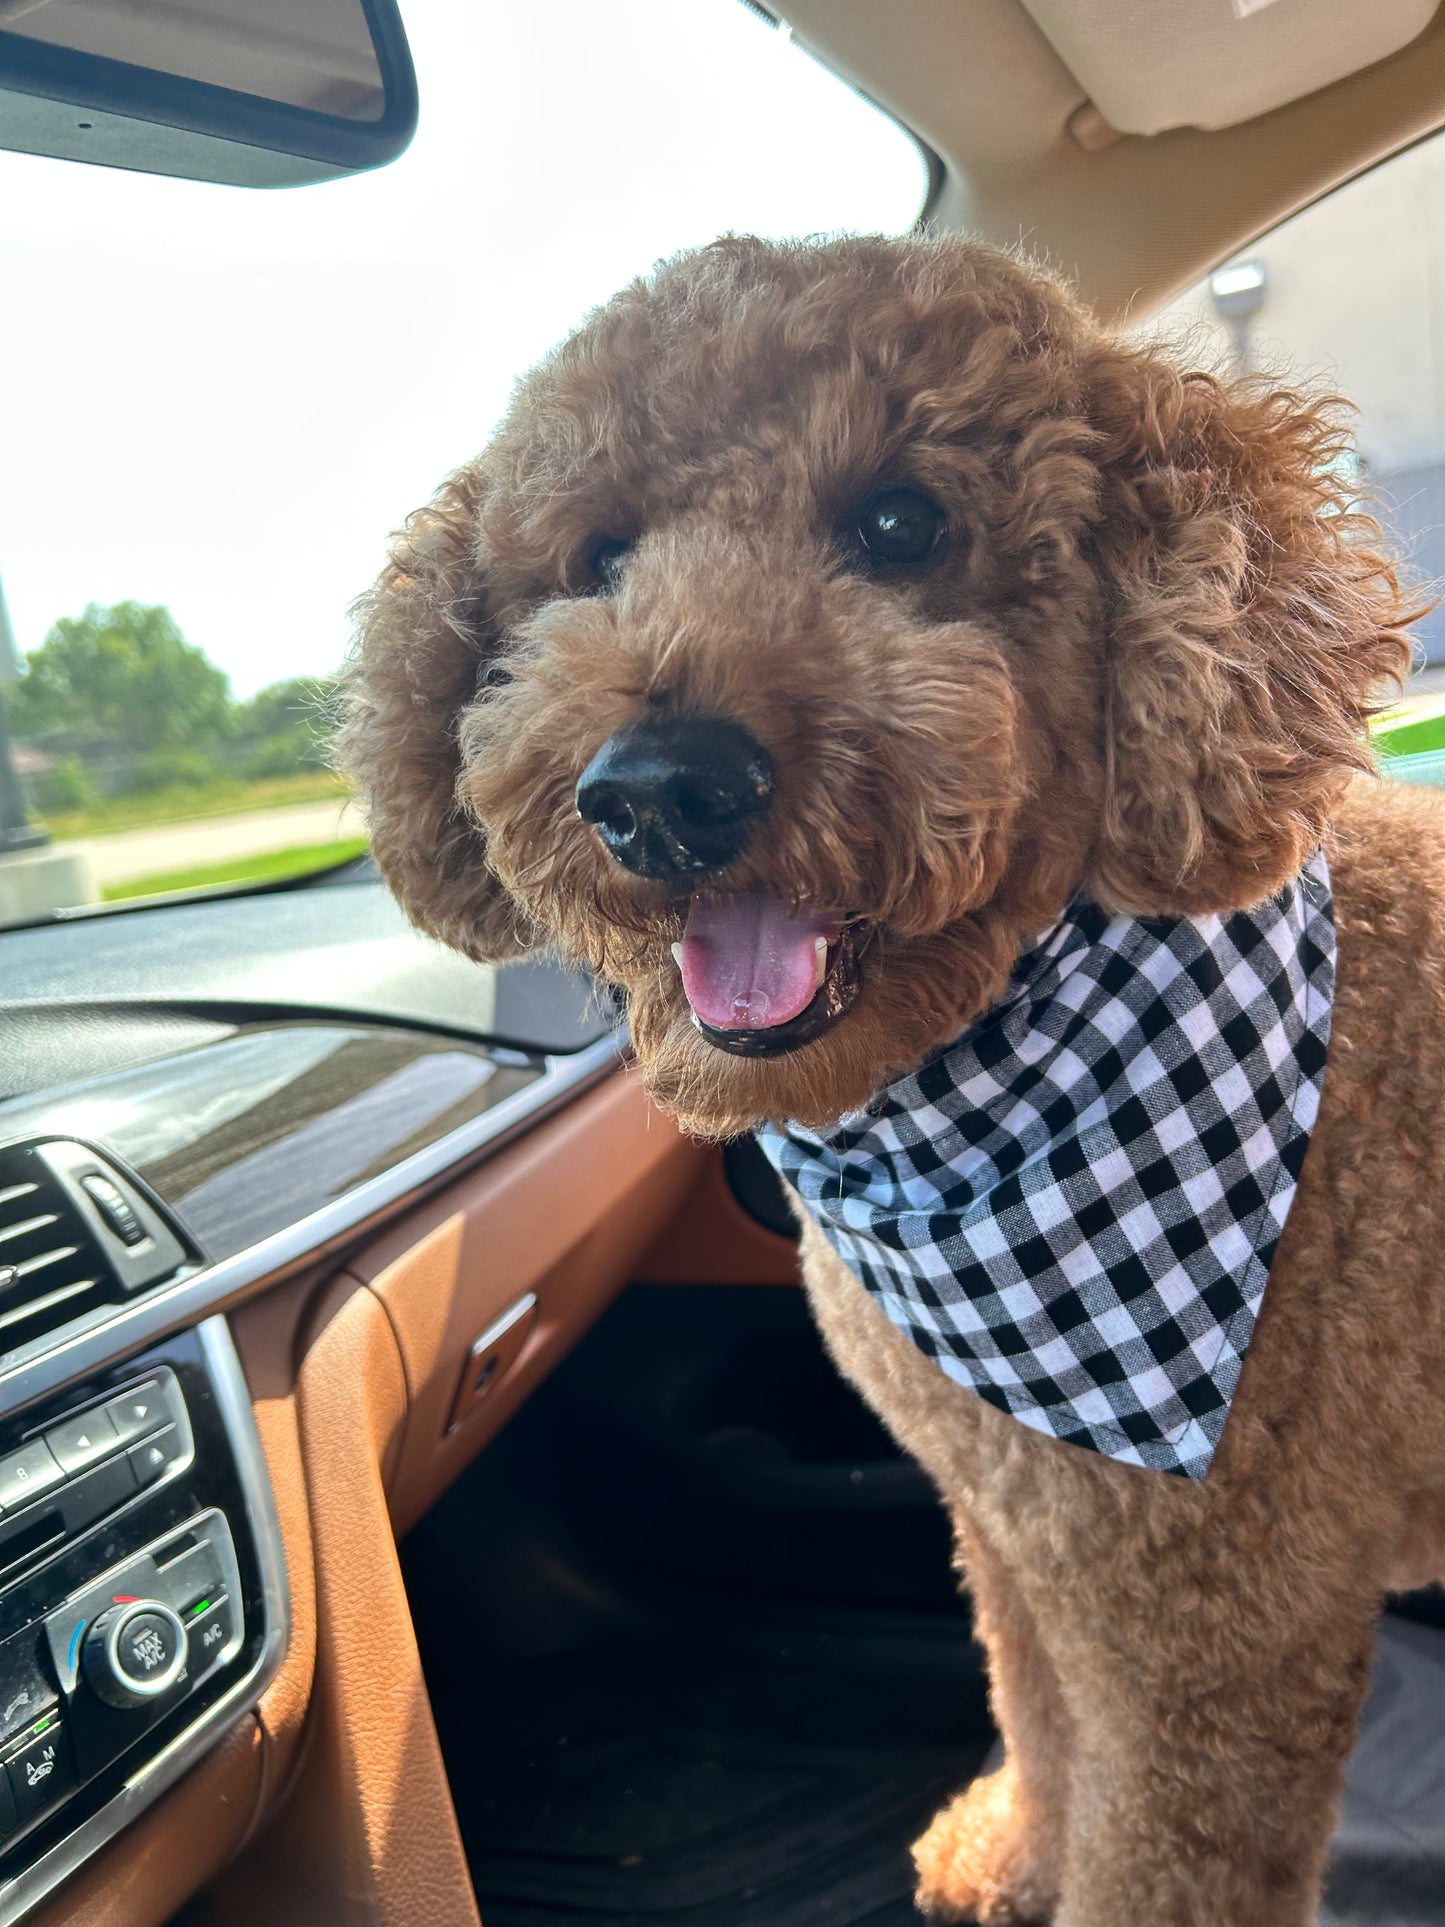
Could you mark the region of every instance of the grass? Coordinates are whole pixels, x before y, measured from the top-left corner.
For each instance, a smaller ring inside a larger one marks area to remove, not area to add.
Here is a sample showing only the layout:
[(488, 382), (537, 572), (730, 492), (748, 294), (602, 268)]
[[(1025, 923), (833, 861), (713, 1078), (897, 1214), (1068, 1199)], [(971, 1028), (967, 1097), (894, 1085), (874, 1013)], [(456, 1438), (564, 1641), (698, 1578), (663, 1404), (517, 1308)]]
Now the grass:
[(1382, 716), (1374, 724), (1373, 737), (1377, 749), (1386, 757), (1403, 757), (1445, 750), (1445, 699), (1437, 696), (1405, 702)]
[(310, 771), (291, 776), (253, 781), (227, 779), (202, 788), (181, 786), (144, 795), (117, 797), (83, 811), (46, 814), (42, 823), (56, 842), (172, 822), (239, 813), (347, 795), (347, 785), (341, 777), (329, 771)]
[(262, 853), (225, 862), (160, 873), (108, 886), (101, 893), (107, 903), (237, 882), (257, 882), (294, 876), (340, 863), (363, 854), (368, 846), (365, 837), (355, 837), (279, 851)]

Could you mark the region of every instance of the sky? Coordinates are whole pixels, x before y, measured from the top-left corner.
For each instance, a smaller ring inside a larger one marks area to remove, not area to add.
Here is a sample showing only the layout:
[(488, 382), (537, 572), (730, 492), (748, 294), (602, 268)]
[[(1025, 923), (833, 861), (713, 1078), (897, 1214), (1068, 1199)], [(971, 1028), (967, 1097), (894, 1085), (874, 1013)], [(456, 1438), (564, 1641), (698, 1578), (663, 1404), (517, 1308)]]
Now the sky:
[(346, 652), (348, 605), (379, 570), (388, 533), (487, 438), (517, 376), (597, 302), (659, 257), (733, 229), (774, 235), (907, 229), (924, 198), (922, 157), (899, 129), (734, 0), (401, 0), (420, 87), (420, 129), (406, 154), (377, 173), (298, 189), (261, 191), (168, 180), (0, 152), (0, 571), (21, 651), (37, 646), (56, 617), (125, 598), (168, 604), (186, 634), (227, 671), (239, 698), (286, 676), (329, 672)]

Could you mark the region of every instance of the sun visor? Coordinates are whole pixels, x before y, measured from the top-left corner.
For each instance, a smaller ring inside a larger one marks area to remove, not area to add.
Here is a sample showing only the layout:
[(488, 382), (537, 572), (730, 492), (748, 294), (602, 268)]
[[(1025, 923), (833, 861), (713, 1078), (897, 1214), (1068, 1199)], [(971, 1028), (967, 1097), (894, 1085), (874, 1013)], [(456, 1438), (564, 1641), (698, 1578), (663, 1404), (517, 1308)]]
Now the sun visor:
[(1149, 135), (1180, 126), (1216, 129), (1241, 123), (1338, 80), (1399, 50), (1423, 31), (1437, 10), (1437, 0), (1022, 0), (1025, 7), (1104, 119), (1119, 132)]

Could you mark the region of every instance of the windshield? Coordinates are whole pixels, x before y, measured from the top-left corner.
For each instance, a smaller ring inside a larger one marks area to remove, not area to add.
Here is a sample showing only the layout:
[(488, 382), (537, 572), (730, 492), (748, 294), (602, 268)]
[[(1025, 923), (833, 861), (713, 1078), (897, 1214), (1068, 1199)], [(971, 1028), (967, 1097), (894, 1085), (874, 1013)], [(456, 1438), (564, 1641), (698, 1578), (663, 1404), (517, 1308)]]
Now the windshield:
[(730, 230), (776, 235), (908, 229), (925, 198), (927, 166), (912, 139), (736, 0), (532, 0), (528, 6), (413, 0), (403, 10), (419, 79), (420, 131), (402, 159), (376, 173), (305, 189), (261, 193), (0, 153), (0, 241), (6, 273), (0, 344), (9, 377), (0, 411), (0, 571), (11, 619), (0, 616), (0, 694), (10, 735), (0, 757), (0, 923), (55, 908), (306, 873), (363, 851), (363, 828), (328, 764), (328, 696), (347, 644), (347, 607), (380, 567), (386, 535), (487, 438), (517, 376), (598, 301), (659, 257)]

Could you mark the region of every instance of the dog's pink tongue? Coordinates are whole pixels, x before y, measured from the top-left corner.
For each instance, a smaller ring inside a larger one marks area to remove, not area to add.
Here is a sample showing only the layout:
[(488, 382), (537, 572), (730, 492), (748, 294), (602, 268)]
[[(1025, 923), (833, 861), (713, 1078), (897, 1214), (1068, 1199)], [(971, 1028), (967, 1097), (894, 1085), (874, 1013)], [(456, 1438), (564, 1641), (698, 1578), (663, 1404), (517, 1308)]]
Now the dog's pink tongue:
[(780, 896), (746, 894), (722, 898), (693, 898), (681, 947), (682, 984), (689, 1003), (700, 1021), (716, 1029), (758, 1029), (778, 1026), (799, 1015), (811, 1001), (817, 988), (817, 937), (831, 941), (837, 934), (837, 920), (810, 914), (796, 915)]

